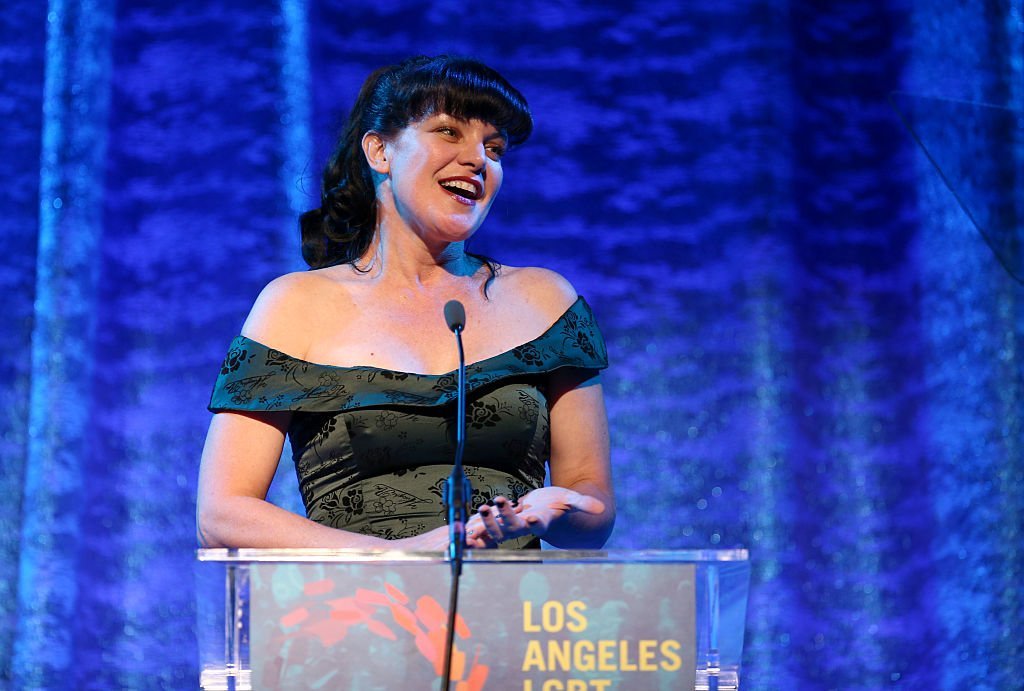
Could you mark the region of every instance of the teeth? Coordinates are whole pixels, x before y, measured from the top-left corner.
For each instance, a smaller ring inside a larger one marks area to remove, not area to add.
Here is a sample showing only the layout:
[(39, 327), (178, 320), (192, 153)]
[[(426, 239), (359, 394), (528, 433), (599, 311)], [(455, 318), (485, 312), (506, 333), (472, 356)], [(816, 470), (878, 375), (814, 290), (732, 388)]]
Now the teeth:
[(446, 188), (463, 191), (469, 194), (467, 196), (475, 197), (477, 193), (477, 187), (468, 181), (456, 180), (449, 180), (441, 183), (442, 186)]

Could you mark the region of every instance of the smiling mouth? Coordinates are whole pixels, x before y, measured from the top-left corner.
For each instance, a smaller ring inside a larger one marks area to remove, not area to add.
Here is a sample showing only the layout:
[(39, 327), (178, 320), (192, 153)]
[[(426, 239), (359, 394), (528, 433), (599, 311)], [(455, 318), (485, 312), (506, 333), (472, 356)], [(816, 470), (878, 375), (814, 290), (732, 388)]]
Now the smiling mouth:
[(453, 178), (449, 178), (439, 181), (440, 186), (449, 192), (456, 195), (469, 200), (478, 200), (482, 195), (482, 187), (479, 182), (470, 178), (457, 177)]

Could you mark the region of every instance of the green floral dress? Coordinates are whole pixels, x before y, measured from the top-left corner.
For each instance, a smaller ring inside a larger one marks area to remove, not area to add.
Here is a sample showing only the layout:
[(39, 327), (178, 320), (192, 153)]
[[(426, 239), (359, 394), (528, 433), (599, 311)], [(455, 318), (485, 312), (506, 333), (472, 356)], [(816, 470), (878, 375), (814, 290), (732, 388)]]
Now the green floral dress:
[[(328, 526), (389, 539), (413, 536), (446, 524), (441, 494), (455, 454), (456, 373), (424, 375), (367, 367), (336, 367), (308, 362), (269, 348), (242, 335), (235, 338), (220, 370), (209, 407), (211, 411), (293, 411), (288, 433), (300, 489), (308, 518)], [(541, 336), (496, 356), (467, 365), (467, 438), (463, 461), (473, 488), (472, 508), (501, 494), (514, 500), (543, 485), (551, 445), (546, 382), (551, 372), (563, 368), (602, 369), (607, 366), (606, 348), (589, 306), (581, 297)], [(536, 547), (537, 540), (525, 538), (502, 544), (509, 548)]]

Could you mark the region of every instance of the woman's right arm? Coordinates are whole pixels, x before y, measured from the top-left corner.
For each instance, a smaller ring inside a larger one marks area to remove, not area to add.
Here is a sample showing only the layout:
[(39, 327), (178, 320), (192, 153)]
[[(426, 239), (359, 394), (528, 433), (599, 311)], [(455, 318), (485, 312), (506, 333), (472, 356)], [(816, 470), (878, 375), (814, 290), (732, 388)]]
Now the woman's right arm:
[[(221, 412), (213, 416), (201, 459), (197, 504), (197, 535), (200, 546), (207, 548), (304, 548), (395, 549), (413, 551), (443, 551), (448, 547), (449, 533), (447, 525), (416, 536), (395, 540), (388, 540), (337, 529), (320, 524), (271, 504), (265, 498), (276, 470), (290, 416), (288, 412), (260, 413)], [(468, 547), (486, 547), (486, 543), (480, 539), (467, 540)]]
[(209, 548), (217, 547), (282, 548), (286, 547), (380, 549), (389, 547), (386, 540), (339, 530), (320, 524), (269, 503), (265, 498), (279, 461), (290, 412), (256, 413), (223, 412), (215, 414), (210, 426), (201, 461), (197, 502), (197, 536), (201, 546)]
[[(310, 547), (380, 547), (384, 541), (364, 536), (349, 534), (316, 523), (270, 503), (265, 498), (278, 465), (291, 412), (218, 412), (212, 419), (202, 455), (197, 501), (197, 538), (203, 547), (259, 548)], [(303, 356), (312, 337), (306, 310), (313, 283), (308, 276), (293, 274), (275, 279), (260, 293), (242, 329), (243, 335), (292, 355)]]
[[(291, 412), (218, 412), (213, 417), (202, 454), (197, 501), (197, 538), (202, 547), (257, 548), (316, 548), (401, 549), (415, 551), (445, 550), (448, 543), (448, 530), (445, 526), (414, 537), (391, 541), (325, 526), (271, 504), (266, 497), (280, 458)], [(297, 357), (303, 357), (307, 351), (311, 325), (317, 323), (309, 308), (317, 306), (315, 280), (307, 274), (292, 274), (275, 280), (261, 293), (242, 330), (243, 335)]]

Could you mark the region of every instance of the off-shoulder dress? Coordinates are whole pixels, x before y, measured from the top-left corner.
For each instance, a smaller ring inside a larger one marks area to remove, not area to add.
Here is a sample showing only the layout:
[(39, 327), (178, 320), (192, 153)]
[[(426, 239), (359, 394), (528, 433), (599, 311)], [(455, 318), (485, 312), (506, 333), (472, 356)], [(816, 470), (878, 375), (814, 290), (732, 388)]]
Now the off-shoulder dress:
[[(344, 530), (390, 539), (409, 537), (446, 524), (441, 492), (454, 460), (456, 373), (426, 375), (362, 366), (345, 367), (317, 364), (293, 357), (240, 335), (232, 343), (220, 371), (209, 407), (211, 411), (292, 411), (288, 436), (307, 518)], [(501, 495), (514, 500), (543, 485), (550, 448), (548, 381), (552, 372), (566, 367), (597, 371), (607, 366), (607, 350), (590, 308), (582, 296), (540, 336), (493, 357), (467, 365), (467, 438), (463, 462), (473, 488), (472, 508)], [(537, 547), (537, 541), (528, 537), (503, 543), (506, 548)]]

